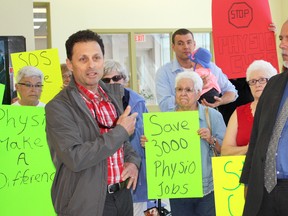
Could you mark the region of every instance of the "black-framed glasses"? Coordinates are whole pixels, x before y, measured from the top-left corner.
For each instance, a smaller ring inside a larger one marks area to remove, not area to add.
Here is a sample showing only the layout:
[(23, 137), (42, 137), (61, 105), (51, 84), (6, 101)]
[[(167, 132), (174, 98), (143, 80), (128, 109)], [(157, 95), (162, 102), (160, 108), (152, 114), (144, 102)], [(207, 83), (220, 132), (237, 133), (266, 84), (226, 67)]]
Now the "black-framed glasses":
[(193, 88), (184, 88), (176, 87), (175, 89), (176, 93), (180, 94), (181, 93), (184, 91), (186, 94), (189, 94), (195, 91)]
[(247, 81), (248, 85), (252, 86), (256, 84), (258, 81), (260, 85), (261, 84), (266, 84), (267, 83), (269, 79), (267, 78), (261, 78), (257, 80), (255, 79), (254, 79)]
[(123, 78), (124, 78), (123, 75), (116, 75), (110, 78), (102, 78), (102, 81), (105, 83), (110, 83), (111, 79), (115, 82), (117, 82)]
[(17, 84), (22, 85), (28, 88), (31, 88), (36, 87), (34, 88), (39, 89), (43, 87), (43, 85), (41, 84), (37, 84), (23, 83), (19, 83)]

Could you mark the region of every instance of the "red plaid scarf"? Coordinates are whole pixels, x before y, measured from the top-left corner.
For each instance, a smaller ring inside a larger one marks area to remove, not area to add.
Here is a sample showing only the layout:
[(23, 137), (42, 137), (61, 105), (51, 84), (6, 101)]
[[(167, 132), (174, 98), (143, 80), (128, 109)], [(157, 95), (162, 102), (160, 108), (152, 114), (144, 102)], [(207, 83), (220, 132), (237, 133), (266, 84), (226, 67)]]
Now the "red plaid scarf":
[[(113, 104), (109, 100), (108, 96), (102, 88), (98, 85), (98, 94), (96, 94), (82, 86), (76, 83), (82, 97), (90, 111), (92, 115), (96, 121), (100, 129), (100, 133), (102, 134), (106, 133), (114, 127), (117, 121), (117, 113), (115, 108)], [(107, 158), (108, 168), (108, 180), (107, 184), (113, 184), (121, 181), (121, 174), (123, 170), (124, 164), (124, 157), (123, 144), (122, 147), (117, 150), (113, 155)]]

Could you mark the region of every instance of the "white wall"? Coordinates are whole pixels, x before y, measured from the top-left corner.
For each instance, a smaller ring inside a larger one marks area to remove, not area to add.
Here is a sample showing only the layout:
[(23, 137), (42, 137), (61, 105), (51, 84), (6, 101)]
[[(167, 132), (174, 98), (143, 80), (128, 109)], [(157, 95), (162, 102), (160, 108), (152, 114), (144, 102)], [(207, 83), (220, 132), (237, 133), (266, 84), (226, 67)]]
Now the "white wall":
[[(107, 0), (103, 1), (99, 0), (83, 0), (79, 1), (63, 0), (50, 0), (51, 12), (52, 40), (52, 46), (59, 48), (60, 60), (62, 63), (66, 57), (64, 44), (68, 37), (73, 33), (79, 30), (86, 29), (110, 29), (147, 28), (151, 29), (156, 28), (190, 28), (212, 28), (211, 15), (211, 6), (212, 0), (178, 0), (174, 1), (160, 0), (121, 0)], [(273, 19), (277, 26), (281, 26), (283, 22), (282, 13), (285, 14), (284, 8), (288, 1), (286, 0), (269, 0)]]
[(279, 45), (280, 41), (279, 38), (279, 34), (281, 30), (282, 25), (288, 18), (288, 0), (269, 0), (270, 8), (273, 22), (276, 24), (277, 28), (276, 40), (276, 44), (278, 49), (278, 56), (279, 68), (281, 68), (282, 62), (283, 62), (282, 57), (280, 54)]
[[(63, 0), (50, 0), (51, 6), (52, 32), (52, 45), (59, 48), (61, 58), (61, 62), (65, 59), (64, 44), (68, 37), (73, 33), (79, 30), (86, 29), (97, 29), (146, 28), (178, 28), (180, 27), (211, 28), (211, 21), (210, 8), (211, 0), (187, 0), (177, 1), (149, 0), (140, 1), (136, 0), (107, 0), (103, 1), (97, 0), (83, 0), (79, 1)], [(81, 2), (81, 10), (79, 7), (79, 2)]]
[[(212, 0), (178, 0), (174, 1), (160, 0), (88, 0), (75, 1), (67, 0), (34, 0), (34, 2), (50, 2), (51, 13), (52, 43), (53, 48), (58, 48), (61, 62), (65, 60), (66, 57), (64, 44), (68, 37), (73, 33), (79, 30), (86, 29), (119, 29), (123, 28), (127, 29), (132, 28), (170, 28), (211, 28), (211, 4)], [(25, 35), (27, 42), (27, 50), (33, 50), (34, 46), (33, 15), (32, 11), (33, 5), (33, 0), (0, 0), (1, 9), (0, 18), (1, 20), (0, 35)], [(288, 0), (269, 0), (273, 20), (278, 27), (278, 33), (284, 20), (288, 18), (287, 12), (288, 4)]]
[(27, 50), (34, 50), (34, 39), (33, 16), (33, 0), (0, 0), (1, 9), (0, 18), (1, 22), (0, 27), (0, 36), (24, 36), (26, 39), (26, 46)]

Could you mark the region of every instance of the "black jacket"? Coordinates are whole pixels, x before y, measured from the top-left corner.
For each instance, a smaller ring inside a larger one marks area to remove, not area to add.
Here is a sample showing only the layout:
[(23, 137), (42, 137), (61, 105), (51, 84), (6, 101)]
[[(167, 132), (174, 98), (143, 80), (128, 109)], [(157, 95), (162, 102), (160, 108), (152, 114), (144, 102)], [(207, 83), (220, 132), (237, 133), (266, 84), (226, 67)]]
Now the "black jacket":
[(248, 184), (248, 190), (245, 204), (243, 214), (243, 216), (252, 216), (257, 215), (261, 205), (263, 196), (263, 191), (266, 190), (264, 186), (264, 170), (267, 150), (270, 139), (272, 134), (278, 111), (281, 102), (282, 96), (286, 86), (288, 78), (288, 70), (286, 69), (285, 71), (271, 78), (267, 84), (260, 98), (256, 109), (252, 131), (249, 146), (240, 180), (241, 183)]

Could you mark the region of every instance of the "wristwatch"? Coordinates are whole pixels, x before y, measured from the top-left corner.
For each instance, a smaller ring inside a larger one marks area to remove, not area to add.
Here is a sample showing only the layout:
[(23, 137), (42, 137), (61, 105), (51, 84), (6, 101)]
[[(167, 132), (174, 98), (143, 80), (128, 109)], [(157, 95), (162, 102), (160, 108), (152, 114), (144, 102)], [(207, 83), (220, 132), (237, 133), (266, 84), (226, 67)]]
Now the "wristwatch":
[(217, 140), (214, 136), (211, 136), (211, 138), (213, 142), (214, 143), (210, 144), (211, 149), (212, 148), (215, 148)]

